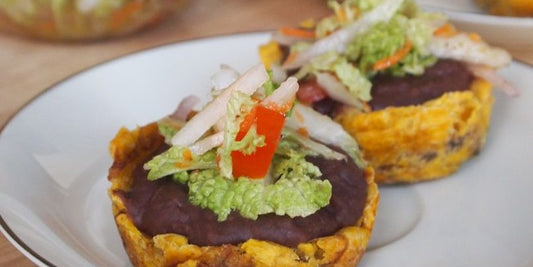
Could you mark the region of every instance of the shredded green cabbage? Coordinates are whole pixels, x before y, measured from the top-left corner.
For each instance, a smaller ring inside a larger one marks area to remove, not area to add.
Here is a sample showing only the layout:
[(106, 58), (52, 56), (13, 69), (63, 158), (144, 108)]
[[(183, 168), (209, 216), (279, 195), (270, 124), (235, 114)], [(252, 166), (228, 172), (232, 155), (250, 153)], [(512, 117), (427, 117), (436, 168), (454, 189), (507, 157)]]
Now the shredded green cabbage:
[(252, 125), (248, 132), (247, 132), (243, 138), (239, 141), (234, 140), (230, 145), (230, 151), (239, 151), (246, 155), (249, 155), (254, 153), (258, 147), (262, 147), (266, 145), (265, 140), (265, 136), (258, 134), (256, 125)]
[(280, 145), (273, 160), (271, 168), (271, 175), (276, 179), (281, 179), (289, 177), (303, 177), (316, 178), (322, 175), (319, 168), (304, 159), (308, 155), (302, 151), (304, 150), (299, 149), (301, 146), (294, 142), (286, 139)]
[(299, 151), (305, 155), (320, 156), (326, 159), (335, 160), (346, 160), (346, 156), (340, 153), (333, 150), (327, 146), (321, 143), (319, 143), (292, 130), (285, 128), (282, 133), (283, 137), (279, 143), (275, 154), (284, 155), (288, 155), (292, 149), (293, 150)]
[(159, 133), (165, 138), (165, 143), (170, 144), (171, 144), (171, 140), (174, 135), (182, 128), (185, 123), (184, 121), (179, 120), (171, 118), (167, 116), (157, 121), (158, 129)]
[(355, 96), (364, 101), (370, 101), (371, 99), (370, 91), (372, 86), (371, 82), (352, 64), (346, 60), (342, 60), (335, 64), (333, 69), (335, 73), (342, 83), (348, 87), (350, 93)]
[(217, 151), (219, 158), (219, 166), (221, 175), (227, 178), (232, 178), (232, 164), (231, 151), (240, 150), (246, 154), (250, 154), (254, 152), (257, 146), (264, 146), (264, 136), (261, 136), (253, 129), (247, 133), (247, 137), (240, 141), (241, 142), (235, 140), (240, 128), (240, 126), (245, 117), (252, 109), (256, 103), (252, 100), (250, 96), (238, 91), (232, 93), (227, 105), (227, 111), (225, 119), (224, 136), (224, 140), (222, 145)]
[(411, 42), (412, 47), (407, 56), (387, 70), (395, 75), (414, 74), (422, 74), (425, 68), (435, 62), (435, 58), (430, 54), (426, 47), (432, 35), (433, 29), (420, 19), (414, 18), (411, 19), (401, 14), (396, 14), (388, 23), (382, 22), (374, 25), (370, 31), (351, 42), (348, 46), (346, 52), (346, 57), (353, 62), (358, 62), (358, 67), (361, 72), (373, 74), (372, 66), (380, 60), (391, 56), (404, 47), (407, 41)]
[(268, 96), (272, 94), (279, 86), (280, 84), (275, 83), (273, 80), (273, 74), (272, 70), (268, 70), (269, 79), (263, 84), (264, 92), (265, 90), (265, 95)]
[[(371, 26), (369, 30), (357, 36), (350, 41), (341, 54), (333, 50), (322, 54), (312, 59), (306, 64), (301, 67), (295, 76), (300, 79), (318, 72), (332, 72), (347, 88), (352, 95), (363, 101), (371, 101), (371, 85), (370, 79), (379, 72), (386, 72), (396, 76), (403, 76), (407, 74), (416, 75), (421, 75), (427, 67), (433, 65), (438, 59), (428, 51), (428, 46), (436, 26), (441, 25), (446, 19), (441, 15), (435, 13), (423, 12), (413, 0), (404, 0), (398, 10), (390, 20), (379, 22)], [(348, 0), (341, 2), (333, 1), (327, 2), (336, 14), (322, 19), (315, 28), (315, 35), (320, 39), (360, 18), (361, 16), (382, 4), (384, 0)], [(391, 57), (406, 46), (408, 41), (411, 45), (411, 49), (402, 59), (383, 70), (374, 70), (374, 65), (379, 61)], [(299, 51), (302, 47), (291, 47), (291, 50)]]
[(319, 168), (305, 159), (306, 155), (321, 156), (333, 159), (341, 159), (338, 153), (323, 145), (310, 140), (301, 140), (292, 133), (284, 132), (283, 137), (278, 146), (271, 167), (270, 174), (276, 182), (272, 184), (266, 184), (262, 181), (240, 177), (236, 179), (228, 179), (218, 171), (216, 161), (217, 153), (215, 148), (200, 156), (197, 156), (187, 152), (188, 148), (175, 145), (165, 152), (155, 157), (145, 164), (145, 169), (149, 170), (148, 179), (155, 180), (170, 175), (175, 182), (186, 184), (189, 189), (189, 200), (192, 204), (212, 210), (218, 217), (219, 222), (225, 220), (233, 209), (240, 213), (245, 218), (256, 219), (260, 214), (272, 213), (293, 217), (300, 216), (305, 217), (328, 205), (332, 192), (330, 181), (319, 179), (322, 175)]
[(244, 218), (256, 219), (260, 214), (272, 213), (293, 217), (300, 216), (304, 217), (310, 215), (328, 204), (331, 197), (331, 184), (326, 180), (312, 179), (306, 176), (286, 177), (280, 178), (275, 184), (265, 185), (258, 181), (245, 178), (239, 178), (235, 181), (224, 178), (214, 169), (192, 172), (189, 176), (189, 201), (195, 205), (212, 210), (218, 217), (218, 221), (225, 221), (232, 210), (237, 210)]
[(334, 51), (330, 51), (312, 59), (306, 69), (307, 73), (318, 71), (331, 72), (335, 73), (337, 77), (348, 89), (353, 96), (365, 101), (371, 100), (370, 91), (372, 84), (357, 68), (344, 57)]
[(179, 146), (173, 146), (163, 153), (156, 156), (145, 164), (144, 167), (148, 171), (148, 180), (156, 180), (168, 175), (171, 175), (182, 171), (203, 169), (216, 168), (216, 152), (213, 150), (207, 152), (199, 156), (192, 154), (187, 147)]
[(362, 12), (366, 12), (373, 9), (374, 8), (382, 2), (384, 0), (348, 0), (347, 2), (351, 3), (350, 4), (358, 6)]

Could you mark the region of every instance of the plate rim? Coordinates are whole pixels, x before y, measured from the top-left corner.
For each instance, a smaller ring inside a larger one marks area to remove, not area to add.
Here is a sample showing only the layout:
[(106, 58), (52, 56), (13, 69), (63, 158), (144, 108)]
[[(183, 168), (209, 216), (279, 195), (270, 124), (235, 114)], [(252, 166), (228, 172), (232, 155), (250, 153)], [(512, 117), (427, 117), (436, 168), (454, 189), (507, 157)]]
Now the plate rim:
[(20, 252), (27, 258), (33, 262), (40, 266), (45, 266), (54, 267), (56, 266), (45, 258), (35, 251), (29, 246), (20, 238), (19, 238), (9, 226), (2, 216), (0, 214), (0, 231), (9, 242)]
[[(36, 95), (31, 98), (18, 108), (9, 116), (4, 125), (0, 126), (0, 140), (4, 132), (28, 106), (38, 101), (48, 93), (58, 89), (60, 85), (86, 72), (121, 59), (123, 59), (147, 52), (176, 45), (205, 41), (242, 36), (250, 36), (270, 33), (275, 30), (261, 30), (259, 31), (248, 31), (229, 33), (224, 33), (176, 41), (167, 42), (154, 46), (131, 51), (127, 53), (113, 57), (89, 66), (70, 74), (48, 86)], [(28, 259), (39, 266), (48, 266), (53, 267), (57, 266), (38, 253), (25, 243), (10, 227), (0, 213), (0, 231), (12, 245)], [(522, 68), (526, 68), (533, 71), (533, 66), (513, 59), (511, 64), (520, 66)]]
[[(111, 63), (115, 61), (130, 57), (150, 51), (153, 51), (171, 46), (197, 42), (208, 40), (220, 39), (241, 36), (267, 34), (272, 32), (276, 29), (266, 29), (268, 30), (250, 31), (241, 31), (203, 36), (182, 40), (165, 42), (154, 46), (139, 49), (128, 52), (124, 54), (118, 55), (94, 64), (85, 67), (68, 75), (53, 83), (28, 100), (11, 114), (8, 117), (4, 124), (0, 126), (0, 138), (2, 138), (4, 132), (16, 119), (19, 115), (31, 105), (41, 99), (47, 94), (57, 89), (62, 84), (82, 74), (91, 70)], [(21, 239), (11, 228), (0, 213), (0, 231), (7, 240), (12, 245), (27, 258), (34, 263), (40, 266), (44, 266), (55, 267), (56, 265), (51, 262), (34, 250)]]

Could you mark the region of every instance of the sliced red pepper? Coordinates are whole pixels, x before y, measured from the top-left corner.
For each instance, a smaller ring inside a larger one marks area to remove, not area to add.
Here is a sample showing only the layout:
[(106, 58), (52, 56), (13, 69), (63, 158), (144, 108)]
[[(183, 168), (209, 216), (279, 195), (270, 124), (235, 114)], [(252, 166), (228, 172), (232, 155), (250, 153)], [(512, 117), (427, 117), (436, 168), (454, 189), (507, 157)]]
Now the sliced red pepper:
[(327, 94), (318, 83), (315, 78), (301, 83), (297, 93), (297, 97), (299, 101), (307, 105), (310, 105), (323, 99), (327, 97), (328, 96)]
[(279, 141), (281, 137), (281, 132), (285, 121), (285, 117), (284, 113), (277, 110), (271, 109), (262, 105), (257, 105), (252, 112), (249, 113), (241, 125), (239, 132), (236, 137), (237, 142), (241, 140), (255, 123), (258, 134), (265, 136), (265, 146), (257, 147), (254, 153), (246, 155), (239, 151), (233, 151), (231, 154), (232, 158), (233, 176), (238, 177), (245, 176), (250, 178), (259, 179), (266, 176)]

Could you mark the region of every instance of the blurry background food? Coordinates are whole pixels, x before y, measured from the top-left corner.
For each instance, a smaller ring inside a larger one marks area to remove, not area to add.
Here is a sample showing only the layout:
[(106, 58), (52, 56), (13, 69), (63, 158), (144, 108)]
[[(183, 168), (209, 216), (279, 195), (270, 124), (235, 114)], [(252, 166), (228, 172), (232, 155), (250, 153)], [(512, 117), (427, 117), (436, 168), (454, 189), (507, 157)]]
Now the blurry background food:
[(11, 33), (18, 33), (34, 37), (57, 40), (90, 40), (123, 35), (135, 32), (144, 28), (154, 25), (170, 15), (180, 10), (184, 7), (187, 0), (0, 0), (0, 30)]
[(476, 0), (478, 4), (479, 4), (486, 9), (492, 14), (496, 15), (509, 16), (533, 16), (533, 0)]

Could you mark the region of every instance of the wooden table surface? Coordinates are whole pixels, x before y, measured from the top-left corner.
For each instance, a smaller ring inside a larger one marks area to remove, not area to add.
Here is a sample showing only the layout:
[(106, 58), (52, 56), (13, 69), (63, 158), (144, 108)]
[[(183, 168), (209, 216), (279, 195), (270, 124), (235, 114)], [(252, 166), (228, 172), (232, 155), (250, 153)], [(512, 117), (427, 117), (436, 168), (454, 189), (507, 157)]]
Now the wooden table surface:
[[(321, 17), (329, 13), (323, 0), (299, 0), (283, 1), (261, 0), (227, 0), (223, 1), (211, 0), (191, 0), (187, 8), (175, 17), (155, 28), (122, 38), (90, 43), (52, 43), (0, 34), (0, 129), (19, 110), (29, 101), (54, 84), (68, 76), (101, 62), (126, 54), (162, 44), (207, 36), (274, 29), (284, 25), (293, 25), (309, 17)], [(11, 245), (4, 236), (0, 234), (0, 266), (35, 266)], [(522, 60), (533, 64), (533, 51), (514, 51), (514, 55), (521, 55)]]

